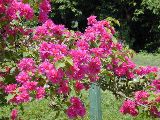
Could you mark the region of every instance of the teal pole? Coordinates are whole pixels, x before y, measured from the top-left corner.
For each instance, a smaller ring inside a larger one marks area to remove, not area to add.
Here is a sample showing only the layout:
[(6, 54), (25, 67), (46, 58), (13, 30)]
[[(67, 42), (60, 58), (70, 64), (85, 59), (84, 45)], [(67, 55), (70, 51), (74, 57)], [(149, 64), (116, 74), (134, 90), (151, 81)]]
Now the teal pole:
[(95, 84), (92, 84), (90, 89), (89, 92), (90, 107), (90, 120), (102, 120), (101, 104), (101, 100), (100, 87)]

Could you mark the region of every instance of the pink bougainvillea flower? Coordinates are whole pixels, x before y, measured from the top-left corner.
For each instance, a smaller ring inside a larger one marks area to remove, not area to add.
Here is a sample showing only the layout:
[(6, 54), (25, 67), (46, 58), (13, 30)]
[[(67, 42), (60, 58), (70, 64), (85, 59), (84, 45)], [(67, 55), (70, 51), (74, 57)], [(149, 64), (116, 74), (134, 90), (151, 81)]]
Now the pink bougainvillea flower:
[(24, 58), (21, 60), (20, 61), (18, 65), (18, 68), (22, 71), (30, 72), (34, 72), (35, 70), (35, 60), (34, 62), (33, 58)]
[(91, 25), (97, 22), (96, 17), (97, 16), (89, 16), (91, 17), (87, 18), (88, 22), (88, 25)]
[(127, 113), (133, 116), (137, 116), (138, 114), (138, 109), (137, 111), (136, 106), (135, 102), (134, 102), (130, 100), (128, 100), (124, 101), (124, 102), (120, 109), (120, 112), (124, 114), (128, 114)]
[(76, 91), (79, 92), (85, 88), (85, 86), (83, 85), (84, 84), (79, 81), (76, 81), (75, 86)]
[(18, 110), (14, 109), (11, 111), (11, 120), (16, 120), (18, 116)]
[(83, 117), (85, 116), (86, 112), (86, 110), (83, 104), (80, 99), (76, 97), (72, 97), (70, 100), (71, 104), (71, 106), (69, 106), (67, 110), (67, 114), (70, 119), (74, 119), (78, 117), (78, 116)]
[(139, 91), (135, 92), (135, 101), (141, 104), (147, 104), (148, 102), (149, 93), (146, 92), (142, 90), (143, 91)]
[(27, 73), (23, 71), (19, 73), (16, 77), (16, 81), (20, 83), (24, 83), (32, 79), (31, 78), (28, 74), (29, 73)]
[(45, 96), (45, 89), (42, 87), (37, 87), (36, 90), (36, 99), (43, 99)]
[(9, 93), (13, 93), (16, 89), (17, 88), (17, 84), (10, 84), (6, 86), (5, 87), (5, 92), (9, 94)]

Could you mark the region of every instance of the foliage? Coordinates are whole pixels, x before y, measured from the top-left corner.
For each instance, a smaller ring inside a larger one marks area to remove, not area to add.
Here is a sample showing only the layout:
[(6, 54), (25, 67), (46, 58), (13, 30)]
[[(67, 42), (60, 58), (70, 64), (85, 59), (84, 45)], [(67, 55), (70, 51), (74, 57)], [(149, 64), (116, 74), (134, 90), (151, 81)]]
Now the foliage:
[(73, 0), (62, 0), (59, 2), (53, 0), (52, 7), (52, 12), (50, 16), (56, 23), (59, 23), (64, 24), (69, 28), (76, 30), (84, 31), (86, 25), (87, 23), (85, 19), (91, 15), (96, 15), (99, 19), (104, 19), (110, 16), (119, 20), (121, 24), (121, 26), (116, 26), (117, 30), (118, 30), (120, 35), (119, 38), (120, 39), (124, 40), (130, 47), (139, 52), (141, 50), (146, 50), (149, 52), (155, 52), (158, 50), (160, 43), (160, 39), (159, 41), (160, 35), (159, 22), (160, 18), (159, 5), (159, 0), (119, 0), (115, 1), (109, 0), (92, 0), (87, 1), (83, 0), (79, 1)]
[[(56, 112), (55, 118), (59, 116), (61, 113), (66, 113), (69, 119), (81, 119), (87, 114), (86, 106), (83, 102), (83, 96), (82, 91), (87, 91), (92, 83), (98, 82), (102, 88), (103, 80), (107, 83), (110, 78), (109, 86), (117, 89), (109, 89), (116, 96), (122, 93), (127, 97), (133, 97), (129, 95), (135, 91), (140, 90), (154, 82), (152, 80), (157, 79), (158, 83), (158, 77), (159, 68), (150, 66), (142, 67), (137, 66), (131, 59), (133, 55), (132, 51), (127, 48), (123, 48), (122, 44), (118, 43), (116, 39), (115, 31), (112, 26), (112, 22), (119, 24), (119, 22), (112, 18), (106, 18), (111, 21), (104, 20), (98, 21), (95, 16), (90, 16), (87, 20), (88, 25), (83, 32), (69, 30), (62, 25), (55, 24), (48, 16), (51, 11), (50, 1), (46, 0), (43, 0), (39, 2), (31, 1), (19, 1), (16, 0), (12, 1), (1, 1), (1, 22), (1, 31), (2, 57), (1, 65), (2, 73), (0, 76), (1, 80), (1, 93), (2, 105), (10, 104), (12, 109), (11, 114), (11, 120), (21, 119), (21, 116), (18, 116), (18, 108), (23, 114), (24, 110), (24, 103), (36, 100), (40, 100), (44, 98), (50, 97), (51, 101), (50, 107)], [(124, 114), (129, 113), (133, 115), (137, 115), (135, 107), (135, 103), (132, 106), (133, 111), (125, 112), (125, 107), (121, 110)], [(29, 2), (34, 3), (32, 7), (28, 4)], [(35, 11), (33, 11), (34, 5), (39, 7), (35, 7)], [(150, 115), (154, 117), (151, 113)]]
[[(91, 15), (96, 15), (100, 8), (99, 5), (100, 5), (100, 1), (94, 0), (79, 0), (81, 1), (73, 0), (52, 0), (52, 12), (50, 14), (50, 18), (53, 19), (54, 22), (58, 24), (63, 24), (68, 28), (70, 29), (84, 31), (85, 27), (86, 27), (87, 23), (86, 19)], [(90, 4), (91, 3), (93, 4)]]
[(149, 9), (150, 10), (154, 12), (152, 13), (159, 15), (160, 13), (160, 11), (159, 0), (143, 0), (142, 2), (142, 6), (143, 5)]

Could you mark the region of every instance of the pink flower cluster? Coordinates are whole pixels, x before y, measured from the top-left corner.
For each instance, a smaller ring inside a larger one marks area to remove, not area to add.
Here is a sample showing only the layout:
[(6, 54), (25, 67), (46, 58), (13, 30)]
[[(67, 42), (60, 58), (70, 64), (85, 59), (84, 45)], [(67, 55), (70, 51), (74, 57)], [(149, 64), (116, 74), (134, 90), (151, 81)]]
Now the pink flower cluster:
[[(24, 58), (18, 63), (18, 67), (20, 71), (29, 72), (30, 72), (34, 73), (36, 68), (35, 63), (35, 61), (31, 58)], [(25, 73), (24, 72), (24, 74), (25, 74)]]
[(84, 89), (85, 89), (85, 88), (84, 84), (79, 81), (76, 81), (75, 86), (76, 91), (79, 92)]
[[(40, 26), (36, 27), (34, 36), (33, 37), (34, 40), (42, 40), (44, 37), (46, 40), (46, 37), (55, 37), (55, 38), (59, 36), (59, 37), (63, 35), (66, 29), (64, 26), (65, 25), (57, 25), (52, 22), (52, 20), (48, 19), (50, 20), (46, 20), (42, 25), (43, 26)], [(58, 44), (58, 40), (55, 39), (57, 42)]]
[(38, 70), (40, 74), (46, 75), (46, 76), (48, 79), (49, 80), (54, 84), (60, 83), (62, 80), (64, 76), (64, 71), (63, 73), (62, 69), (60, 69), (56, 70), (56, 69), (53, 65), (53, 64), (48, 61), (45, 61), (43, 62), (39, 65)]
[(60, 67), (57, 71), (56, 69), (50, 62), (46, 61), (45, 61), (40, 64), (38, 69), (40, 74), (45, 75), (46, 75), (46, 78), (54, 85), (58, 85), (58, 88), (56, 90), (58, 94), (64, 94), (64, 95), (69, 93), (70, 89), (68, 80), (64, 80), (64, 72)]
[[(38, 66), (37, 70), (39, 74), (46, 78), (46, 84), (49, 84), (49, 87), (54, 85), (54, 92), (57, 94), (63, 95), (65, 96), (70, 94), (71, 89), (71, 85), (74, 85), (74, 91), (79, 92), (84, 89), (88, 89), (89, 84), (88, 83), (97, 81), (99, 79), (99, 75), (103, 66), (102, 63), (102, 58), (105, 59), (112, 54), (113, 49), (121, 51), (123, 47), (118, 43), (113, 43), (112, 39), (114, 32), (113, 28), (110, 26), (109, 22), (105, 21), (98, 21), (93, 16), (90, 18), (88, 18), (89, 25), (86, 29), (84, 33), (76, 32), (74, 33), (68, 30), (63, 26), (59, 25), (55, 25), (51, 20), (45, 20), (42, 26), (38, 26), (35, 30), (34, 39), (40, 40), (39, 51), (41, 63)], [(71, 106), (67, 110), (67, 115), (71, 118), (76, 118), (79, 116), (83, 117), (86, 112), (84, 107), (79, 98), (71, 98)], [(57, 62), (62, 62), (63, 60), (64, 68), (63, 66), (57, 69), (55, 67)], [(69, 64), (65, 59), (69, 57), (74, 64)], [(71, 45), (69, 39), (72, 38), (73, 42)], [(46, 42), (42, 41), (44, 39), (51, 42)], [(46, 8), (46, 12), (50, 10)], [(123, 66), (128, 67), (128, 66), (124, 64)], [(131, 64), (130, 67), (134, 67)], [(40, 9), (45, 9), (44, 7)], [(26, 81), (30, 81), (29, 79)], [(108, 31), (105, 30), (108, 29)], [(24, 80), (25, 81), (25, 77)]]
[(42, 87), (38, 86), (38, 82), (33, 80), (32, 79), (33, 76), (36, 68), (35, 65), (35, 61), (34, 63), (33, 59), (29, 58), (23, 58), (18, 65), (18, 66), (21, 71), (16, 77), (17, 84), (10, 84), (6, 86), (5, 87), (5, 92), (9, 94), (13, 94), (14, 96), (13, 98), (8, 101), (16, 104), (20, 104), (21, 103), (30, 101), (32, 99), (31, 95), (34, 90), (36, 93), (36, 94), (35, 98), (40, 99), (44, 98), (45, 93), (45, 89)]
[(3, 2), (5, 1), (1, 0), (0, 1), (0, 14), (4, 13), (6, 9), (5, 6), (5, 4)]
[(66, 81), (62, 81), (60, 82), (58, 90), (57, 89), (58, 94), (68, 95), (70, 91), (69, 81), (65, 80)]
[[(51, 43), (43, 42), (40, 45), (40, 50), (39, 48), (40, 55), (43, 61), (53, 58), (53, 63), (64, 58), (64, 57), (71, 56), (73, 60), (73, 66), (70, 66), (66, 73), (69, 78), (70, 79), (74, 79), (79, 80), (83, 79), (86, 74), (90, 79), (91, 81), (95, 81), (98, 79), (98, 75), (100, 72), (101, 66), (102, 66), (100, 58), (103, 57), (101, 56), (106, 57), (110, 54), (111, 54), (112, 48), (115, 48), (117, 44), (113, 43), (111, 39), (112, 33), (107, 32), (105, 27), (108, 27), (108, 29), (112, 29), (107, 21), (97, 21), (97, 22), (93, 24), (87, 28), (84, 34), (79, 34), (75, 33), (72, 37), (79, 35), (78, 39), (75, 43), (76, 47), (75, 49), (70, 49), (65, 46), (65, 44), (53, 44), (59, 42), (60, 42), (60, 40), (56, 40)], [(61, 36), (63, 34), (58, 34), (64, 32), (64, 28), (59, 30), (62, 32), (58, 32), (55, 28), (59, 28), (50, 20), (48, 20), (41, 26), (40, 26), (36, 29), (37, 33), (34, 37), (37, 38), (41, 38), (41, 34), (43, 36), (57, 36), (57, 35)], [(51, 73), (51, 76), (55, 76), (57, 71), (52, 69), (52, 71), (48, 72), (47, 75), (50, 80), (54, 77), (49, 77)], [(96, 39), (99, 35), (101, 40), (102, 41), (98, 41), (99, 46), (92, 46), (92, 44), (96, 44), (97, 40)], [(89, 38), (93, 38), (92, 40)], [(94, 37), (91, 36), (94, 35)]]
[(11, 120), (16, 120), (18, 116), (18, 110), (14, 109), (13, 109), (11, 113)]
[(115, 75), (119, 77), (124, 77), (124, 76), (128, 79), (133, 79), (135, 76), (134, 71), (133, 71), (136, 67), (135, 63), (131, 61), (128, 57), (125, 56), (125, 60), (124, 60), (117, 58), (113, 58), (111, 62), (112, 63), (107, 64), (107, 65), (106, 69), (114, 72)]
[[(95, 16), (91, 16), (88, 20), (88, 25), (90, 25), (86, 29), (84, 33), (75, 33), (73, 34), (69, 31), (63, 27), (62, 28), (54, 24), (51, 20), (47, 20), (43, 25), (36, 28), (36, 32), (34, 36), (35, 39), (43, 39), (45, 36), (54, 38), (54, 40), (50, 42), (42, 42), (40, 45), (39, 51), (42, 62), (38, 67), (38, 71), (48, 79), (47, 83), (51, 82), (53, 86), (57, 86), (55, 90), (57, 94), (68, 95), (71, 90), (70, 88), (71, 82), (74, 82), (74, 86), (77, 93), (86, 88), (85, 87), (83, 81), (86, 78), (91, 80), (88, 82), (94, 82), (99, 79), (99, 75), (103, 66), (101, 59), (107, 59), (108, 57), (115, 56), (111, 60), (111, 62), (107, 65), (106, 69), (112, 71), (116, 76), (121, 77), (125, 77), (130, 80), (134, 79), (138, 75), (142, 76), (143, 75), (147, 75), (153, 72), (158, 72), (158, 69), (151, 67), (141, 67), (137, 68), (136, 64), (130, 60), (130, 58), (125, 55), (121, 56), (124, 58), (121, 58), (114, 54), (115, 51), (119, 51), (120, 55), (123, 54), (122, 45), (118, 43), (114, 43), (112, 40), (113, 35), (115, 32), (113, 28), (109, 24), (109, 22), (105, 21), (97, 21)], [(148, 100), (149, 94), (144, 91), (138, 91), (135, 95), (136, 102), (127, 100), (121, 108), (121, 112), (125, 114), (129, 113), (134, 116), (138, 115), (137, 103), (142, 104), (148, 104)], [(71, 102), (71, 106), (67, 109), (67, 113), (70, 118), (75, 118), (78, 116), (84, 116), (77, 113), (76, 105)], [(56, 62), (63, 61), (66, 57), (70, 57), (73, 61), (73, 65), (67, 65), (64, 67), (57, 69), (55, 67)], [(74, 39), (72, 46), (67, 45), (69, 44), (68, 37)], [(64, 35), (64, 38), (58, 37)], [(108, 31), (105, 31), (107, 27)], [(71, 81), (73, 80), (77, 82)]]
[(150, 96), (148, 92), (142, 90), (140, 91), (135, 92), (135, 100), (137, 103), (144, 104), (148, 104), (148, 97)]
[(9, 7), (7, 8), (5, 12), (6, 12), (7, 17), (11, 20), (16, 19), (18, 18), (17, 13), (19, 13), (19, 16), (22, 17), (26, 18), (28, 20), (32, 19), (34, 15), (34, 11), (33, 10), (30, 6), (29, 4), (25, 4), (21, 2), (19, 2), (16, 0), (11, 1), (13, 2), (7, 3)]
[(132, 115), (133, 116), (137, 116), (138, 114), (138, 110), (136, 108), (136, 103), (130, 100), (128, 100), (124, 101), (124, 102), (121, 108), (120, 107), (120, 112), (124, 114), (128, 114), (127, 113)]
[(149, 112), (151, 116), (156, 118), (160, 118), (160, 111), (158, 110), (158, 106), (160, 102), (160, 96), (159, 92), (160, 93), (159, 89), (160, 85), (160, 80), (153, 80), (150, 86), (150, 88), (145, 91), (144, 90), (138, 91), (136, 91), (134, 96), (134, 100), (128, 100), (124, 101), (124, 102), (120, 109), (120, 112), (124, 114), (129, 114), (133, 116), (137, 116), (139, 112), (138, 113), (139, 108), (143, 109), (144, 111), (148, 113)]
[(42, 2), (40, 4), (39, 10), (40, 8), (39, 15), (39, 22), (42, 23), (46, 22), (48, 19), (48, 15), (51, 10), (51, 6), (49, 2), (49, 0), (42, 0)]
[(28, 34), (32, 33), (32, 29), (30, 29), (24, 28), (20, 26), (16, 26), (9, 23), (8, 25), (4, 26), (5, 34), (4, 32), (3, 36), (5, 40), (9, 35), (13, 35), (14, 37), (17, 33), (21, 33), (23, 35), (30, 35)]
[[(160, 70), (158, 67), (150, 66), (140, 66), (140, 67), (136, 65), (132, 60), (131, 62), (131, 59), (125, 55), (121, 55), (121, 57), (117, 57), (116, 55), (116, 58), (113, 54), (114, 57), (111, 57), (111, 61), (107, 64), (106, 69), (112, 72), (113, 72), (113, 74), (119, 77), (125, 77), (129, 80), (132, 80), (138, 76), (144, 77), (142, 76), (147, 76), (152, 73), (155, 75), (153, 76), (157, 76), (157, 75)], [(123, 56), (123, 60), (122, 58)]]
[(151, 66), (147, 66), (143, 67), (144, 66), (140, 67), (137, 69), (135, 69), (135, 73), (138, 75), (146, 75), (152, 73), (156, 73), (160, 70), (159, 69), (158, 67)]
[(17, 84), (10, 84), (5, 87), (5, 92), (9, 94), (14, 92), (16, 90), (17, 86)]
[(97, 16), (89, 16), (91, 17), (87, 18), (88, 22), (88, 25), (92, 25), (97, 22), (96, 17)]
[(151, 86), (155, 87), (157, 89), (155, 90), (160, 90), (160, 80), (153, 80)]
[(29, 73), (27, 73), (23, 71), (19, 73), (16, 77), (16, 81), (20, 83), (24, 83), (31, 80), (31, 77), (27, 74)]
[(55, 44), (51, 43), (43, 42), (44, 43), (40, 44), (40, 48), (39, 49), (40, 55), (43, 60), (51, 58), (54, 58), (55, 63), (56, 61), (62, 59), (67, 53), (68, 52), (67, 49), (66, 45)]
[(21, 25), (19, 25), (20, 23), (23, 24), (22, 21), (31, 20), (32, 20), (34, 16), (34, 12), (30, 5), (28, 4), (23, 3), (21, 0), (0, 0), (0, 16), (1, 14), (0, 22), (5, 22), (8, 24), (3, 24), (2, 27), (1, 31), (0, 29), (0, 34), (4, 40), (8, 40), (7, 39), (10, 35), (13, 36), (14, 36), (20, 33), (24, 35), (30, 35), (28, 34), (32, 33), (32, 29), (28, 28), (25, 25), (25, 27)]
[(72, 97), (70, 100), (71, 104), (67, 110), (68, 111), (66, 111), (68, 116), (70, 119), (74, 119), (78, 117), (78, 116), (83, 117), (84, 117), (85, 113), (86, 115), (86, 110), (83, 104), (80, 99), (76, 97)]

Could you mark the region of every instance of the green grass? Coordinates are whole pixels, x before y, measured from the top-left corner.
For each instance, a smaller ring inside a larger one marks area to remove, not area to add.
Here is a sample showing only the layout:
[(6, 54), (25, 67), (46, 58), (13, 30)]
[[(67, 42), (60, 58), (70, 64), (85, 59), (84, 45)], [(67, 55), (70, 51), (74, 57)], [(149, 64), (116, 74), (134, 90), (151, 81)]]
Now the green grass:
[(160, 54), (150, 54), (144, 53), (140, 53), (136, 55), (135, 56), (133, 59), (136, 63), (136, 64), (144, 66), (150, 65), (151, 66), (159, 66), (160, 68)]
[[(38, 101), (34, 101), (30, 103), (25, 103), (24, 106), (24, 114), (20, 113), (19, 116), (20, 116), (22, 120), (68, 120), (66, 117), (66, 115), (64, 113), (60, 114), (58, 118), (56, 119), (54, 118), (55, 114), (55, 113), (49, 106), (48, 108), (49, 100), (47, 99), (43, 99), (45, 100)], [(123, 100), (118, 100), (113, 96), (111, 92), (107, 91), (103, 92), (102, 91), (101, 97), (102, 95), (102, 112), (103, 120), (149, 120), (151, 119), (147, 119), (140, 116), (134, 118), (128, 115), (126, 116), (122, 115), (119, 111), (119, 109), (121, 105)], [(139, 53), (141, 54), (137, 54), (133, 59), (138, 65), (144, 65), (160, 66), (160, 55), (158, 55)], [(10, 106), (4, 106), (0, 108), (0, 120), (7, 120), (8, 117), (10, 113)], [(82, 120), (89, 120), (89, 113), (87, 112), (87, 114), (85, 118)], [(84, 98), (88, 104), (89, 100), (87, 99), (88, 93), (85, 92), (84, 94), (86, 94), (86, 98)], [(90, 110), (86, 110), (88, 111)]]

